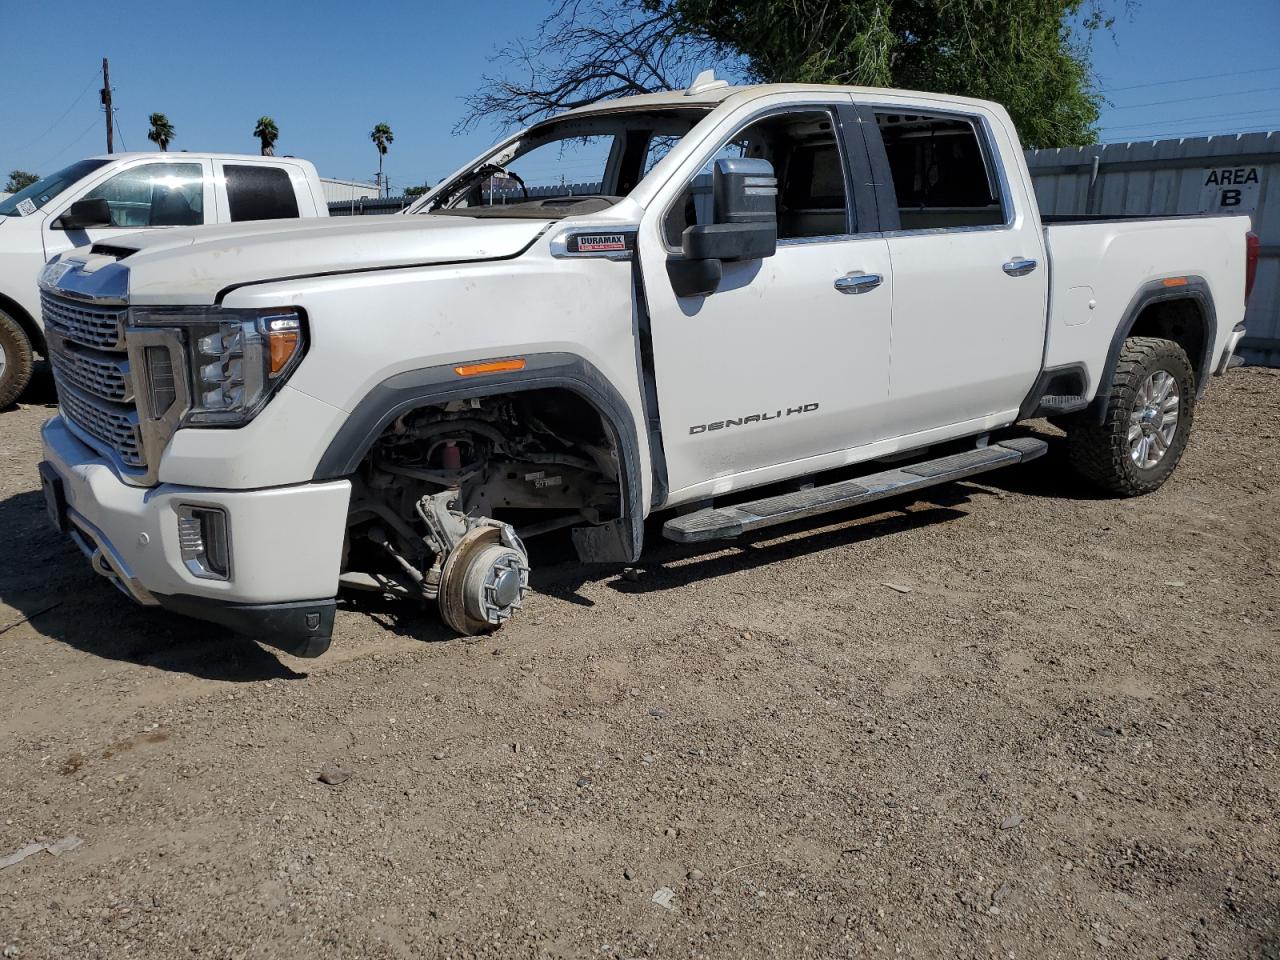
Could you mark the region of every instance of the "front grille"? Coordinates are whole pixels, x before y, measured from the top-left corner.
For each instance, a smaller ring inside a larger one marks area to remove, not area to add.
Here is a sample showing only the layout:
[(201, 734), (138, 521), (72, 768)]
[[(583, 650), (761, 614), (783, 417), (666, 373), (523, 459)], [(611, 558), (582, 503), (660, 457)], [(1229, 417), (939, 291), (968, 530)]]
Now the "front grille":
[(58, 383), (59, 400), (62, 413), (76, 426), (112, 450), (124, 464), (130, 467), (143, 468), (146, 464), (142, 451), (136, 410), (131, 407), (99, 402), (60, 379)]
[(60, 343), (55, 347), (50, 337), (50, 357), (56, 378), (61, 382), (66, 382), (100, 398), (120, 402), (132, 401), (133, 391), (129, 375), (128, 361), (119, 355), (113, 356), (77, 348)]
[(92, 347), (114, 350), (122, 349), (123, 328), (128, 309), (123, 306), (89, 304), (53, 296), (42, 292), (41, 297), (43, 318), (46, 327), (73, 341)]

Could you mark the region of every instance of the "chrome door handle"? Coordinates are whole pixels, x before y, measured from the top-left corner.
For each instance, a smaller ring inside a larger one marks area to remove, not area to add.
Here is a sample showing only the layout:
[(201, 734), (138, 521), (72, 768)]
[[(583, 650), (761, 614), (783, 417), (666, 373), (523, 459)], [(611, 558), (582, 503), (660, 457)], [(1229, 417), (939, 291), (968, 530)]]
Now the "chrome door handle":
[(1036, 260), (1019, 257), (1003, 264), (1003, 269), (1006, 274), (1017, 277), (1026, 275), (1034, 271), (1039, 264)]
[(877, 274), (851, 273), (835, 279), (834, 284), (835, 289), (843, 293), (858, 294), (867, 292), (879, 286), (883, 281), (882, 276)]

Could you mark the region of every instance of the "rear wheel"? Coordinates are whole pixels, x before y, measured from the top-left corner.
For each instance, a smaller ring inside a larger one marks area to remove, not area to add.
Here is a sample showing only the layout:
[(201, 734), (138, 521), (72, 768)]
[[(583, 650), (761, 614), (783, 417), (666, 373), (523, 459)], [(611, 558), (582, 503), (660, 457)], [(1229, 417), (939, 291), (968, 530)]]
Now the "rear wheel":
[(1157, 490), (1173, 472), (1185, 448), (1193, 421), (1195, 397), (1195, 376), (1187, 356), (1178, 344), (1161, 338), (1137, 337), (1126, 340), (1118, 361), (1101, 425), (1082, 416), (1068, 427), (1069, 456), (1076, 471), (1099, 488), (1124, 496), (1136, 496)]
[(33, 368), (33, 351), (31, 342), (26, 333), (17, 321), (8, 314), (0, 310), (0, 409), (10, 406), (22, 394), (30, 380)]

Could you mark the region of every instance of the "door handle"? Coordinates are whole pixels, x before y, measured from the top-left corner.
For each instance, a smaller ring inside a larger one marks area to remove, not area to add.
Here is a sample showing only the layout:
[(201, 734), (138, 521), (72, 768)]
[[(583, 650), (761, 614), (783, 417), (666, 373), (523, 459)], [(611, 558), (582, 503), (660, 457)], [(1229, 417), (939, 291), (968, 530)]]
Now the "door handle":
[(1019, 257), (1017, 257), (1012, 260), (1003, 264), (1003, 269), (1006, 274), (1017, 277), (1026, 275), (1034, 271), (1039, 264), (1036, 260)]
[(834, 284), (835, 289), (843, 293), (858, 294), (867, 292), (879, 286), (884, 281), (880, 274), (852, 273), (835, 279)]

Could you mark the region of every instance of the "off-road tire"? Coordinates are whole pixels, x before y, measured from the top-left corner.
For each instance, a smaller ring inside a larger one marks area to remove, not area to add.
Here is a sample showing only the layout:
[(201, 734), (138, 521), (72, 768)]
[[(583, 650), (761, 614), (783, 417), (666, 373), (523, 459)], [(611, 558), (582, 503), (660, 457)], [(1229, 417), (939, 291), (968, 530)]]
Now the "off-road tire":
[[(1068, 451), (1071, 464), (1078, 474), (1091, 484), (1105, 491), (1125, 497), (1147, 494), (1159, 488), (1173, 472), (1186, 446), (1194, 417), (1196, 382), (1194, 371), (1183, 349), (1174, 341), (1151, 337), (1133, 337), (1124, 341), (1111, 384), (1101, 425), (1089, 414), (1078, 415), (1068, 426)], [(1139, 407), (1139, 392), (1153, 375), (1162, 371), (1171, 376), (1176, 384), (1178, 396), (1176, 429), (1159, 461), (1152, 466), (1142, 467), (1131, 453), (1131, 417)]]
[(3, 352), (3, 368), (0, 372), (0, 410), (13, 404), (27, 387), (32, 375), (34, 359), (31, 341), (19, 323), (0, 309), (0, 348)]

